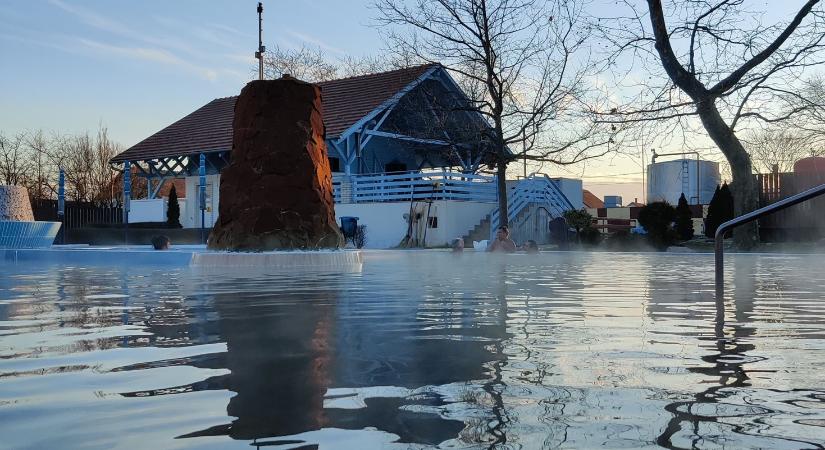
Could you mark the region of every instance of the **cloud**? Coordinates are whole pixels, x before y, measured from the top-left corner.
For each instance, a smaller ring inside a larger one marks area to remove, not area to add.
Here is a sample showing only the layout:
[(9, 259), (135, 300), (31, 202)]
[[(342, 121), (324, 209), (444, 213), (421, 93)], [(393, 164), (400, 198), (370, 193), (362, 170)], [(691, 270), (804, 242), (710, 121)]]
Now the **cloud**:
[[(77, 37), (76, 42), (80, 43), (82, 48), (110, 55), (115, 55), (126, 58), (157, 63), (186, 70), (208, 80), (217, 80), (219, 73), (236, 77), (237, 72), (230, 69), (213, 69), (194, 63), (192, 59), (208, 60), (212, 54), (196, 51), (188, 42), (172, 37), (160, 37), (155, 33), (138, 32), (122, 23), (91, 10), (59, 0), (49, 0), (49, 3), (76, 17), (79, 21), (94, 28), (127, 39), (135, 44), (119, 45), (101, 42), (93, 39)], [(189, 27), (200, 41), (226, 44), (203, 27)], [(179, 30), (188, 25), (172, 18), (156, 17), (158, 22), (168, 27)], [(184, 59), (172, 51), (185, 53), (194, 58)]]
[(136, 47), (129, 47), (107, 44), (85, 38), (77, 38), (78, 42), (90, 49), (103, 53), (120, 56), (132, 59), (144, 60), (182, 68), (195, 73), (205, 79), (212, 81), (216, 80), (219, 73), (215, 70), (195, 64), (183, 59), (168, 51), (163, 49)]
[(341, 49), (327, 44), (321, 40), (308, 35), (291, 30), (286, 30), (286, 33), (298, 39), (307, 43), (313, 44), (321, 48), (341, 55), (345, 55), (347, 53)]
[(226, 25), (213, 23), (209, 25), (214, 28), (225, 32), (231, 34), (247, 39), (254, 37), (252, 33), (245, 33), (232, 27)]
[(62, 9), (76, 16), (86, 24), (102, 30), (120, 34), (127, 33), (131, 34), (127, 27), (118, 22), (87, 9), (66, 3), (60, 0), (49, 0), (49, 3)]

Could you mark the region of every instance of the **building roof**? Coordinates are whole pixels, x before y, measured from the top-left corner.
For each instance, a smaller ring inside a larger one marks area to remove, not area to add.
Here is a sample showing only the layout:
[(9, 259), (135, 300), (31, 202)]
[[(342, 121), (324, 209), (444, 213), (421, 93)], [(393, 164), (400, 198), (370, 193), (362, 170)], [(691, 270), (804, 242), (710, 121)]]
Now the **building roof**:
[(583, 192), (583, 202), (586, 208), (604, 208), (604, 202), (591, 192), (585, 189)]
[[(113, 158), (111, 162), (135, 161), (196, 154), (204, 152), (229, 151), (232, 147), (234, 108), (237, 96), (215, 99), (181, 119), (152, 135)], [(437, 66), (435, 63), (318, 83), (322, 90), (322, 101), (327, 139), (338, 137), (364, 117), (391, 100), (408, 86)]]

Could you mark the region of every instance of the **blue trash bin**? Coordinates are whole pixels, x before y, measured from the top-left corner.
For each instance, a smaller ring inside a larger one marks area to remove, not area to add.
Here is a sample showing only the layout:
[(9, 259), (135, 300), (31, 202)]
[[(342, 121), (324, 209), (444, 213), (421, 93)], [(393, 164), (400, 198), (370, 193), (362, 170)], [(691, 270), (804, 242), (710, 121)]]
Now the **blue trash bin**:
[(355, 235), (357, 229), (359, 217), (345, 216), (340, 218), (341, 224), (341, 231), (346, 241), (347, 240), (351, 240)]

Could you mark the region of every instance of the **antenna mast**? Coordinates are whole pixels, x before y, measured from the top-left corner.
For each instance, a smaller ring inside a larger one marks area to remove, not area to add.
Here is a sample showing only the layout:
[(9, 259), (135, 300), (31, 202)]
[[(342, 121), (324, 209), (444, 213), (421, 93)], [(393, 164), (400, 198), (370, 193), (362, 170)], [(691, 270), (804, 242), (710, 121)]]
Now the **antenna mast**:
[(263, 69), (263, 54), (265, 51), (265, 47), (262, 42), (262, 17), (263, 9), (262, 2), (259, 2), (257, 8), (258, 17), (259, 21), (259, 44), (258, 49), (255, 53), (255, 58), (259, 60), (259, 80), (264, 80)]

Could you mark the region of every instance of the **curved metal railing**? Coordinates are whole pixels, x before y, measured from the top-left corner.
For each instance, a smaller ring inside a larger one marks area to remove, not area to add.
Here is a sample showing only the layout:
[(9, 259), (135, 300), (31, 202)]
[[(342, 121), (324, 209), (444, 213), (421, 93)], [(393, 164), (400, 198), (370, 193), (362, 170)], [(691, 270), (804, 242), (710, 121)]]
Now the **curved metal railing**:
[(764, 207), (722, 223), (717, 229), (715, 235), (715, 283), (717, 296), (723, 295), (724, 291), (724, 263), (723, 246), (724, 234), (735, 227), (758, 219), (768, 214), (784, 209), (811, 199), (818, 196), (825, 194), (825, 183), (818, 186), (781, 200)]

